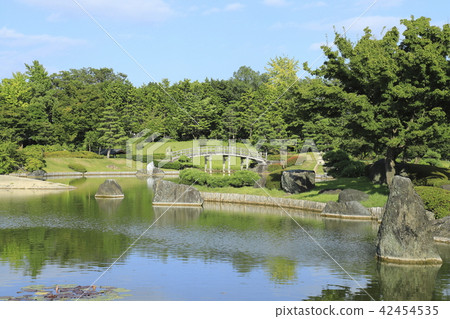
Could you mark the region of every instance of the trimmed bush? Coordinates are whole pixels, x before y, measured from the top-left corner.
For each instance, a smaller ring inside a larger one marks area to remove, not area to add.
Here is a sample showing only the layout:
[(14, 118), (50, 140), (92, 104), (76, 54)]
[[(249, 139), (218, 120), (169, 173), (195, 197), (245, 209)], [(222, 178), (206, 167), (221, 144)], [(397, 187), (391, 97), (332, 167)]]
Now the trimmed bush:
[[(173, 162), (168, 162), (164, 164), (161, 168), (172, 169), (178, 170), (182, 167), (181, 163), (180, 163), (177, 161)], [(158, 165), (156, 161), (155, 160), (155, 165)]]
[(105, 157), (92, 152), (86, 151), (78, 151), (72, 152), (65, 150), (61, 151), (46, 152), (45, 151), (44, 156), (48, 158), (78, 158), (97, 159), (102, 159)]
[(191, 162), (191, 159), (185, 155), (181, 155), (178, 160), (178, 162), (183, 163), (187, 163)]
[(216, 188), (221, 187), (225, 187), (230, 185), (230, 180), (232, 179), (228, 176), (224, 176), (210, 175), (207, 178), (207, 185), (210, 187)]
[(187, 184), (191, 184), (195, 183), (201, 185), (207, 184), (206, 183), (206, 182), (209, 176), (210, 175), (205, 172), (197, 169), (192, 168), (190, 169), (182, 170), (180, 173), (180, 179), (182, 183)]
[(69, 168), (77, 172), (86, 173), (87, 171), (87, 170), (83, 165), (76, 163), (72, 163), (68, 165)]
[(275, 189), (280, 190), (281, 188), (281, 178), (283, 170), (278, 170), (269, 174), (266, 179), (266, 183), (265, 187), (269, 189)]
[(345, 163), (345, 165), (341, 172), (340, 177), (357, 177), (364, 176), (365, 174), (365, 166), (366, 166), (363, 162), (357, 161), (348, 161), (343, 163)]
[(450, 191), (445, 190), (441, 188), (425, 186), (419, 186), (415, 188), (417, 192), (422, 199), (427, 209), (433, 212), (436, 218), (442, 218), (450, 214)]
[(230, 178), (230, 185), (237, 187), (250, 186), (254, 185), (255, 181), (259, 180), (260, 178), (259, 174), (256, 173), (251, 171), (238, 171), (234, 173), (233, 173)]

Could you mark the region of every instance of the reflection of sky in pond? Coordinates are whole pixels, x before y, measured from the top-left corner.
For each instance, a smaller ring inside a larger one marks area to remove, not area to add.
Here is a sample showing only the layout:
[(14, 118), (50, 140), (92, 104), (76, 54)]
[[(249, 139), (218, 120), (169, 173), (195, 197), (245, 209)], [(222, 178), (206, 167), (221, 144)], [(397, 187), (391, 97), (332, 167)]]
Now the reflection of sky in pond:
[[(291, 219), (281, 209), (252, 206), (224, 205), (205, 205), (206, 209), (151, 207), (151, 192), (145, 179), (117, 178), (125, 193), (125, 199), (118, 201), (100, 201), (93, 199), (96, 189), (105, 179), (89, 179), (77, 181), (77, 189), (68, 193), (26, 198), (10, 198), (0, 202), (0, 295), (12, 295), (22, 287), (32, 284), (90, 284), (141, 235), (140, 239), (96, 284), (127, 288), (131, 290), (129, 300), (264, 300), (341, 299), (369, 299), (355, 282)], [(347, 271), (376, 299), (404, 298), (447, 299), (450, 283), (450, 267), (449, 260), (438, 270), (393, 269), (388, 267), (379, 267), (375, 259), (376, 224), (369, 222), (324, 219), (313, 213), (289, 211), (300, 225)], [(413, 295), (419, 285), (427, 294)], [(147, 228), (159, 217), (153, 228)]]

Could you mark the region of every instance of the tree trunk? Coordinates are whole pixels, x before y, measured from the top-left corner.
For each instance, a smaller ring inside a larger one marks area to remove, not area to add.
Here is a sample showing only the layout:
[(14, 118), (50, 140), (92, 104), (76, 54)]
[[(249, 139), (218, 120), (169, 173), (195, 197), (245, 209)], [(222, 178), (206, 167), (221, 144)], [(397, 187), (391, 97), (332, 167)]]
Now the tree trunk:
[(395, 163), (396, 153), (394, 149), (388, 147), (385, 160), (386, 181), (386, 182), (389, 188), (391, 184), (394, 176), (395, 176)]
[(107, 157), (109, 160), (110, 156), (111, 149), (108, 149), (107, 152)]

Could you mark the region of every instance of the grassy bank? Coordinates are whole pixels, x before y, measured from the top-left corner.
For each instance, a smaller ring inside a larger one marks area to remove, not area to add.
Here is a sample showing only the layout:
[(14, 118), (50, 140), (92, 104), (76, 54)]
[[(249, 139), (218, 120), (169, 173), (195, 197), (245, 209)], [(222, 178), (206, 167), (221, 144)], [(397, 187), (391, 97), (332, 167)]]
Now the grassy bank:
[(316, 187), (312, 190), (308, 192), (297, 194), (288, 194), (281, 190), (271, 189), (264, 189), (249, 187), (236, 188), (232, 187), (214, 188), (204, 186), (194, 185), (198, 190), (206, 192), (231, 193), (279, 197), (308, 200), (313, 201), (320, 202), (337, 201), (339, 195), (335, 194), (319, 194), (320, 190), (331, 189), (338, 189), (353, 188), (364, 192), (369, 195), (369, 199), (361, 203), (366, 207), (381, 207), (386, 203), (388, 195), (388, 190), (386, 186), (372, 184), (367, 178), (363, 177), (359, 178), (342, 178), (334, 180), (320, 182), (316, 183)]
[(76, 163), (81, 165), (85, 167), (88, 172), (114, 172), (133, 171), (137, 170), (137, 162), (132, 162), (131, 167), (127, 166), (126, 159), (117, 158), (113, 158), (107, 159), (108, 158), (98, 159), (74, 158), (45, 158), (46, 164), (45, 170), (49, 173), (56, 172), (75, 172), (67, 166), (72, 163)]

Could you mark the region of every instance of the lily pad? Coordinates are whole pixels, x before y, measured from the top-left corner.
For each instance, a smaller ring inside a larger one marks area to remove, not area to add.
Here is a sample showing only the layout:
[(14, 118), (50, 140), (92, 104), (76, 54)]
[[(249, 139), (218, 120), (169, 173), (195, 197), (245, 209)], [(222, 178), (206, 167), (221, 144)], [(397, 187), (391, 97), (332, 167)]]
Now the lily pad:
[[(84, 286), (72, 284), (67, 284), (65, 285), (56, 285), (48, 287), (41, 285), (33, 285), (22, 288), (18, 293), (19, 294), (26, 292), (27, 294), (16, 296), (18, 297), (6, 296), (0, 297), (0, 300), (41, 301), (66, 300), (64, 301), (73, 300), (116, 300), (121, 299), (126, 296), (131, 296), (128, 294), (126, 295), (122, 293), (131, 291), (127, 289), (108, 286)], [(30, 292), (34, 293), (33, 295), (29, 294)]]

